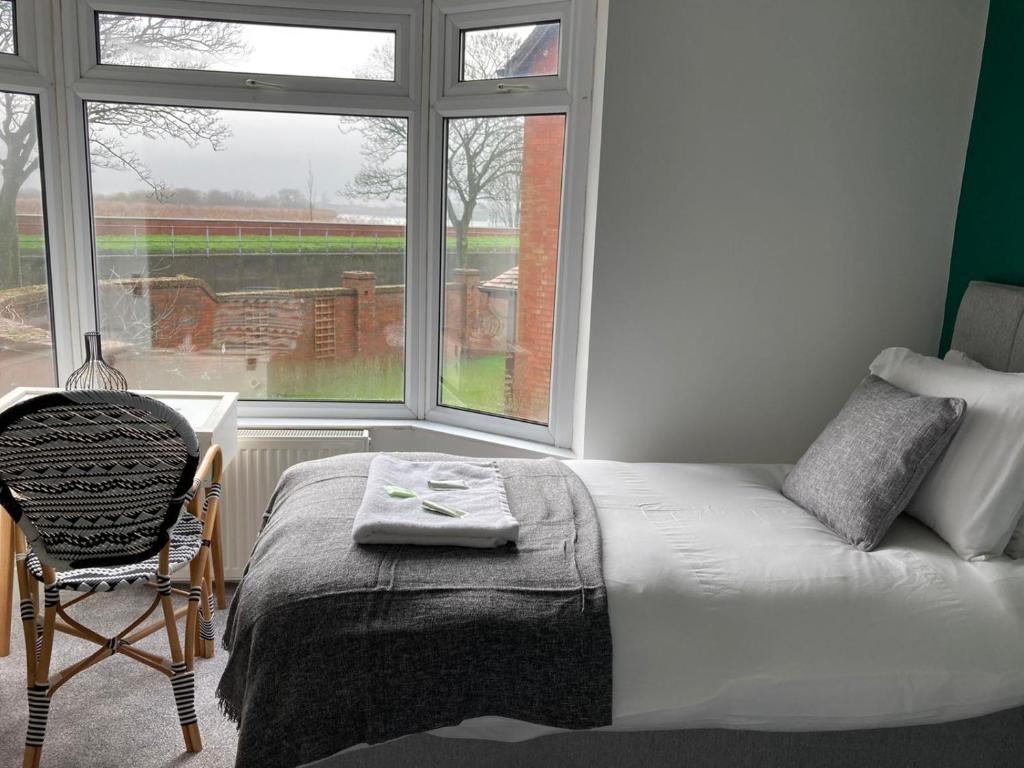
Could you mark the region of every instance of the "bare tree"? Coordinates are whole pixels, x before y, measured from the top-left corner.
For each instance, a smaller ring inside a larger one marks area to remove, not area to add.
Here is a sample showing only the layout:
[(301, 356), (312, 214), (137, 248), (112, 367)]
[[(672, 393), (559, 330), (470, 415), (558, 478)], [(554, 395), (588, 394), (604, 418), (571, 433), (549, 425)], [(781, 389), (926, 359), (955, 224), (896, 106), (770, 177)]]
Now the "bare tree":
[(14, 2), (5, 2), (0, 4), (0, 52), (5, 53), (15, 53), (14, 38)]
[(487, 202), (491, 212), (491, 224), (496, 227), (514, 229), (518, 229), (520, 225), (521, 213), (521, 187), (522, 177), (521, 172), (507, 174), (495, 184), (495, 192)]
[(306, 206), (307, 200), (305, 193), (301, 190), (296, 188), (282, 188), (275, 193), (276, 199), (281, 207), (293, 209), (300, 209)]
[(0, 159), (0, 287), (13, 287), (20, 284), (21, 270), (16, 209), (17, 196), (23, 185), (38, 169), (39, 161), (37, 149), (37, 126), (35, 118), (35, 100), (31, 96), (3, 92), (0, 98), (0, 148), (5, 154)]
[[(162, 201), (170, 194), (165, 184), (155, 176), (126, 140), (132, 137), (179, 140), (191, 147), (206, 143), (216, 150), (223, 148), (231, 132), (214, 111), (194, 108), (93, 102), (89, 104), (88, 125), (92, 164), (97, 167), (133, 172)], [(235, 56), (244, 53), (239, 26), (202, 20), (113, 15), (102, 15), (98, 29), (105, 62), (199, 68), (209, 65), (213, 56)], [(0, 288), (20, 285), (19, 239), (16, 214), (17, 198), (23, 184), (37, 172), (39, 165), (36, 110), (34, 97), (5, 93), (0, 94), (0, 266)], [(12, 43), (13, 25), (0, 16), (0, 50), (6, 50)], [(3, 3), (0, 8), (9, 11), (10, 4)]]
[(152, 196), (159, 202), (167, 202), (174, 194), (161, 179), (155, 176), (136, 151), (125, 142), (126, 137), (139, 136), (150, 139), (172, 139), (180, 141), (193, 148), (205, 143), (217, 151), (224, 149), (231, 132), (215, 110), (185, 107), (98, 102), (88, 104), (88, 122), (90, 145), (90, 160), (93, 167), (133, 172), (140, 181), (150, 188)]
[(102, 14), (97, 17), (97, 29), (104, 62), (117, 65), (179, 68), (186, 69), (205, 69), (218, 60), (245, 55), (248, 49), (242, 41), (242, 29), (240, 25), (219, 21), (206, 21), (199, 19), (158, 16), (142, 16), (115, 14)]
[(154, 338), (158, 331), (164, 324), (177, 319), (177, 302), (182, 288), (181, 284), (176, 285), (173, 298), (165, 302), (162, 310), (158, 314), (153, 312), (153, 305), (148, 295), (149, 288), (140, 277), (127, 277), (111, 269), (108, 279), (103, 282), (103, 301), (106, 308), (106, 316), (114, 326), (110, 329), (118, 340), (144, 349), (152, 344)]
[[(469, 228), (478, 207), (500, 200), (499, 207), (518, 210), (518, 199), (513, 202), (506, 195), (518, 195), (518, 184), (506, 183), (521, 174), (524, 118), (519, 116), (450, 119), (447, 123), (447, 191), (445, 202), (447, 219), (455, 234), (454, 267), (466, 266)], [(340, 194), (352, 198), (373, 199), (406, 198), (406, 159), (408, 144), (408, 127), (405, 118), (369, 118), (349, 116), (340, 118), (340, 130), (346, 134), (359, 134), (362, 138), (363, 167)], [(496, 79), (523, 42), (520, 35), (499, 29), (467, 37), (463, 59), (465, 80)], [(357, 76), (378, 79), (382, 73), (391, 73), (394, 51), (390, 44), (376, 48), (369, 60)]]
[(307, 170), (305, 190), (307, 199), (309, 220), (314, 221), (315, 197), (316, 192), (315, 177), (312, 166), (312, 162), (308, 158), (307, 163)]
[(445, 202), (448, 220), (454, 230), (455, 240), (454, 266), (465, 267), (468, 248), (468, 231), (478, 205), (500, 194), (502, 182), (521, 173), (524, 118), (518, 116), (508, 117), (457, 118), (447, 121), (447, 185)]

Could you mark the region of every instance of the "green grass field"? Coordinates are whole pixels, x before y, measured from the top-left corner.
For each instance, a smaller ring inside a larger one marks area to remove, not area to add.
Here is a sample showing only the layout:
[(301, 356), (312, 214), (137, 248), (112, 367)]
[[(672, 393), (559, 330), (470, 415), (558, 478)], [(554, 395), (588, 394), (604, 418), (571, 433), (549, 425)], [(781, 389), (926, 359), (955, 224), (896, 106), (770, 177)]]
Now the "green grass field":
[[(287, 235), (234, 237), (222, 235), (212, 236), (208, 239), (203, 235), (169, 235), (141, 234), (137, 237), (130, 235), (100, 235), (97, 240), (97, 255), (153, 254), (158, 255), (181, 254), (208, 254), (331, 253), (400, 252), (405, 249), (405, 239), (400, 237), (330, 236), (297, 236)], [(478, 252), (513, 251), (518, 248), (518, 236), (495, 235), (469, 237), (469, 250)], [(20, 251), (26, 255), (42, 253), (44, 243), (42, 235), (20, 235)], [(454, 247), (454, 240), (449, 238), (449, 248)]]
[(404, 400), (404, 380), (402, 366), (396, 362), (354, 360), (349, 362), (321, 361), (302, 363), (290, 361), (285, 364), (271, 362), (268, 396), (272, 399), (343, 400), (377, 402), (391, 402)]
[[(402, 401), (404, 381), (402, 367), (396, 363), (374, 362), (343, 363), (327, 362), (301, 365), (293, 363), (272, 369), (270, 398), (385, 402)], [(504, 355), (491, 355), (465, 361), (460, 367), (447, 365), (443, 376), (442, 401), (445, 405), (501, 414), (505, 409), (504, 393), (505, 359)]]
[(446, 405), (499, 414), (505, 411), (504, 387), (505, 383), (505, 355), (490, 355), (468, 360), (460, 366), (452, 365), (446, 366), (442, 379), (442, 404)]

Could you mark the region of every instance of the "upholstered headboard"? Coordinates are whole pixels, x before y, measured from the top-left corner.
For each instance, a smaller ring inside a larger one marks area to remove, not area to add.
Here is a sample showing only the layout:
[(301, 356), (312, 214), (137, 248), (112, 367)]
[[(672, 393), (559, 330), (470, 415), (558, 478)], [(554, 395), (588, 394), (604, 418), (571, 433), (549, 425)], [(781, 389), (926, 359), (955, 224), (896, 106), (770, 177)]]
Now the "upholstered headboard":
[(990, 369), (1015, 372), (1024, 372), (1024, 287), (984, 282), (970, 282), (959, 308), (950, 348), (958, 350)]

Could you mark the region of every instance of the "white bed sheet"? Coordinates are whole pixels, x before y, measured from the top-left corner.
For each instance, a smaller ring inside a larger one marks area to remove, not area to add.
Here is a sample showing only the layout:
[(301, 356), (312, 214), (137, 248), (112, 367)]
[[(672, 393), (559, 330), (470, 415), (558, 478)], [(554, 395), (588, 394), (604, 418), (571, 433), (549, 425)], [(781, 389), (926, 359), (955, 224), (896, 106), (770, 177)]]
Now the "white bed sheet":
[[(864, 553), (842, 542), (810, 515), (778, 493), (788, 467), (781, 465), (697, 465), (572, 461), (567, 464), (582, 478), (594, 498), (602, 530), (603, 558), (613, 643), (613, 731), (718, 727), (770, 730), (833, 730), (940, 722), (980, 715), (1024, 704), (1024, 560), (963, 561), (936, 535), (910, 518), (901, 516), (876, 552)], [(489, 716), (432, 732), (439, 736), (516, 741), (558, 730)]]

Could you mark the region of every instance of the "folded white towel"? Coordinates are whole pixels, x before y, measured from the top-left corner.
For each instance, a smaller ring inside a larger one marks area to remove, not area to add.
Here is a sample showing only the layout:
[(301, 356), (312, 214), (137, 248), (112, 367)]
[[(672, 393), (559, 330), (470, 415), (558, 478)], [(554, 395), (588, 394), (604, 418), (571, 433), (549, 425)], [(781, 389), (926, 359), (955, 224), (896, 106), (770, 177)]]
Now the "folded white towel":
[[(359, 544), (400, 544), (492, 548), (518, 542), (519, 524), (509, 511), (504, 482), (494, 461), (469, 462), (455, 461), (409, 461), (381, 453), (371, 461), (364, 496), (353, 525), (353, 538)], [(426, 500), (465, 512), (464, 516), (454, 517), (429, 511), (422, 507)], [(462, 481), (466, 489), (435, 490), (430, 488), (433, 481)], [(402, 498), (389, 495), (387, 486), (396, 486), (416, 493), (414, 497)]]

